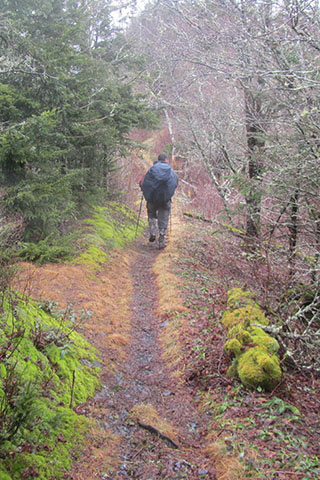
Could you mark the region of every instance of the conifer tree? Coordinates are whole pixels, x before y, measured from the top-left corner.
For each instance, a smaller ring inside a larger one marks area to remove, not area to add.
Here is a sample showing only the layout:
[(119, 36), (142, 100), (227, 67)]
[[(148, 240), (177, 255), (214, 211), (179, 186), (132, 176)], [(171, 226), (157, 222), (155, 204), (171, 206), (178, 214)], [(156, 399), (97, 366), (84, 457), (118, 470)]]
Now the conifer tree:
[(130, 85), (121, 80), (121, 39), (116, 46), (115, 36), (110, 24), (108, 6), (103, 2), (96, 1), (86, 2), (71, 0), (47, 0), (40, 3), (33, 0), (1, 0), (1, 22), (4, 27), (0, 40), (1, 57), (7, 59), (0, 65), (0, 101), (4, 107), (0, 114), (0, 153), (1, 183), (5, 190), (3, 206), (8, 213), (19, 212), (25, 217), (27, 237), (31, 239), (43, 238), (53, 231), (58, 232), (61, 222), (76, 212), (77, 208), (99, 192), (108, 196), (108, 178), (115, 166), (118, 157), (125, 154), (130, 144), (128, 135), (134, 126), (154, 125), (155, 118), (139, 96), (134, 96)]

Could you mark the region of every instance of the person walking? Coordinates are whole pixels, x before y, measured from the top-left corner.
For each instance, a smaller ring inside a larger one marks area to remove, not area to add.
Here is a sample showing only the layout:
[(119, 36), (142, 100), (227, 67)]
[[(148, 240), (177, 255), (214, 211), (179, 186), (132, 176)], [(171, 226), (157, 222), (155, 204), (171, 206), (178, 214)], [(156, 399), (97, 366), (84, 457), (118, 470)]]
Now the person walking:
[(158, 158), (139, 183), (147, 203), (147, 209), (149, 229), (149, 241), (152, 242), (156, 241), (157, 232), (159, 232), (159, 249), (166, 248), (166, 243), (165, 238), (168, 226), (171, 209), (171, 200), (178, 185), (178, 177), (176, 173), (168, 162), (166, 154), (161, 153)]

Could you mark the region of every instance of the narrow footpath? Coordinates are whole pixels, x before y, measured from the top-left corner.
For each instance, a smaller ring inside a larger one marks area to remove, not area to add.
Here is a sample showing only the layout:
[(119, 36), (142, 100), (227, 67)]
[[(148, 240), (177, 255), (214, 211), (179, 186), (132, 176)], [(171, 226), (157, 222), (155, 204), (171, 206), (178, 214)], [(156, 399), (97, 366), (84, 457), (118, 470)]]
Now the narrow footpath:
[(98, 478), (113, 479), (133, 478), (143, 480), (168, 479), (216, 479), (213, 467), (208, 465), (207, 459), (200, 454), (201, 442), (201, 421), (196, 410), (192, 406), (192, 400), (185, 388), (172, 377), (161, 355), (159, 335), (166, 322), (155, 314), (157, 310), (157, 290), (155, 278), (152, 272), (152, 267), (157, 255), (162, 255), (155, 245), (149, 245), (141, 238), (135, 243), (136, 259), (132, 267), (133, 288), (131, 330), (131, 340), (128, 346), (126, 359), (118, 364), (114, 374), (102, 376), (103, 388), (95, 398), (95, 405), (99, 412), (106, 412), (105, 416), (100, 417), (100, 421), (115, 434), (120, 434), (120, 463), (115, 471), (104, 474)]

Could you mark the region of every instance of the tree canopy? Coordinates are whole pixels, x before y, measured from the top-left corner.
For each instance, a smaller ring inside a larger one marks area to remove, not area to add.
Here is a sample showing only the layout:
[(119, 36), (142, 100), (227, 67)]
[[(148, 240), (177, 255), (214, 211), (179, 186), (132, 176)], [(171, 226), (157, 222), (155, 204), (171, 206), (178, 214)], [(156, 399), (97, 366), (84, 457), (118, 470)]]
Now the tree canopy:
[[(24, 218), (27, 237), (33, 239), (43, 238), (55, 229), (80, 205), (87, 201), (89, 196), (98, 192), (109, 195), (108, 186), (109, 173), (114, 169), (117, 159), (124, 154), (130, 146), (129, 133), (133, 127), (143, 127), (155, 125), (155, 117), (140, 95), (135, 95), (123, 72), (129, 59), (127, 47), (120, 34), (116, 34), (110, 22), (110, 9), (106, 3), (99, 1), (47, 0), (40, 5), (36, 0), (15, 1), (5, 0), (0, 3), (1, 21), (0, 101), (2, 106), (0, 120), (0, 135), (1, 183), (4, 188), (3, 207), (8, 214), (18, 213)], [(135, 68), (133, 54), (130, 59), (131, 68)]]

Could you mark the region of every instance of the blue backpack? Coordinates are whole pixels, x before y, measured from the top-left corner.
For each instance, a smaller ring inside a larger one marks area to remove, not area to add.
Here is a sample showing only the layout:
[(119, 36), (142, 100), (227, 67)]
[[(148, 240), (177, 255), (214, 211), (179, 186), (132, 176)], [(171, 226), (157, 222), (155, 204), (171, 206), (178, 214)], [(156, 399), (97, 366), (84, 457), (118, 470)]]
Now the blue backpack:
[(162, 205), (168, 202), (172, 197), (178, 185), (178, 178), (176, 173), (168, 163), (158, 161), (147, 172), (141, 184), (143, 194), (146, 200), (156, 205)]

